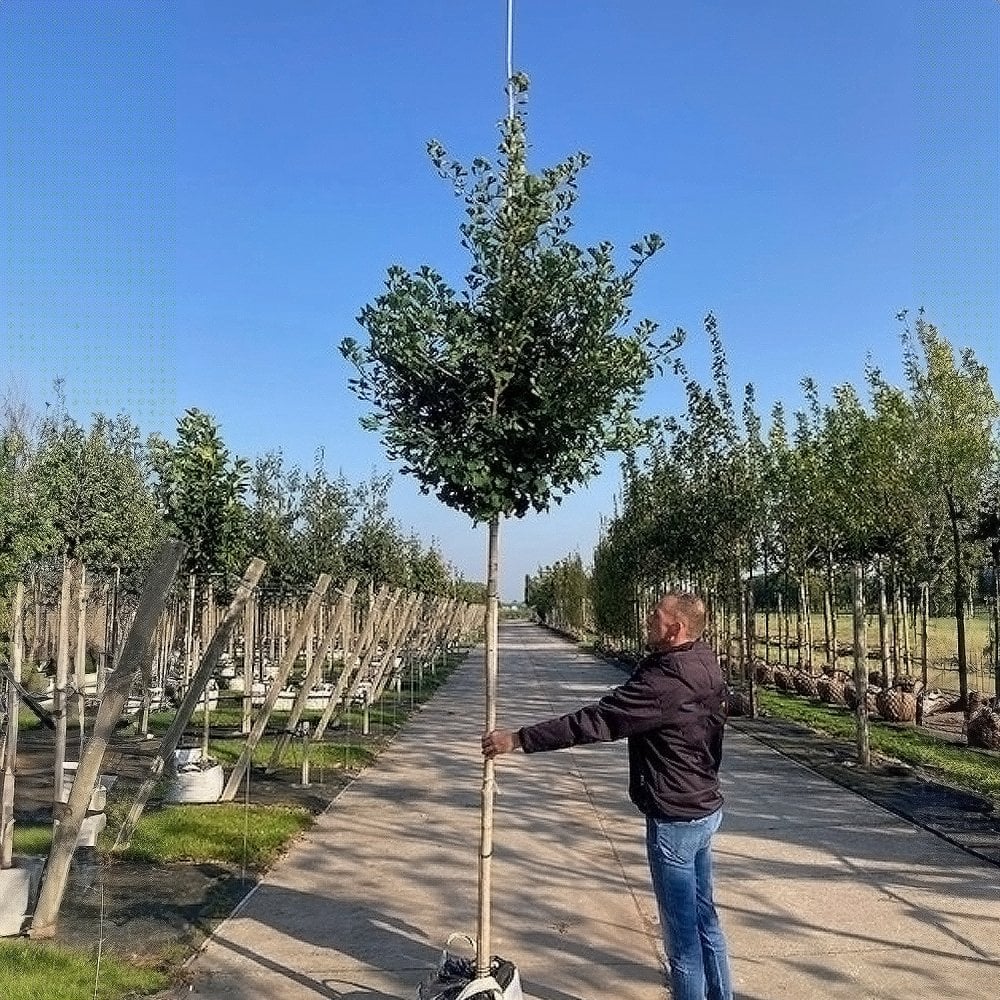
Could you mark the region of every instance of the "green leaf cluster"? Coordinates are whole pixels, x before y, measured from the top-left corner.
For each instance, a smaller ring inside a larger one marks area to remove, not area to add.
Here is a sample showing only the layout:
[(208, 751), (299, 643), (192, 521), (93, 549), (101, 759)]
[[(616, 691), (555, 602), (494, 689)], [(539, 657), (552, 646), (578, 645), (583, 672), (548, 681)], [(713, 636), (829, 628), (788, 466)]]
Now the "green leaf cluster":
[(534, 174), (527, 169), (524, 119), (517, 115), (503, 122), (497, 162), (476, 158), (468, 169), (451, 158), (437, 141), (428, 145), (431, 161), (465, 203), (460, 241), (472, 260), (460, 292), (428, 265), (411, 272), (398, 264), (389, 269), (382, 294), (363, 308), (357, 320), (367, 333), (367, 343), (345, 338), (340, 350), (358, 371), (350, 383), (359, 398), (373, 406), (363, 425), (381, 433), (388, 456), (446, 504), (479, 522), (544, 510), (596, 473), (605, 451), (635, 445), (640, 429), (633, 416), (646, 383), (677, 341), (655, 343), (656, 325), (646, 319), (630, 327), (629, 304), (638, 270), (663, 244), (654, 233), (635, 243), (628, 267), (619, 271), (610, 242), (583, 249), (568, 239), (578, 177), (588, 159), (581, 153)]

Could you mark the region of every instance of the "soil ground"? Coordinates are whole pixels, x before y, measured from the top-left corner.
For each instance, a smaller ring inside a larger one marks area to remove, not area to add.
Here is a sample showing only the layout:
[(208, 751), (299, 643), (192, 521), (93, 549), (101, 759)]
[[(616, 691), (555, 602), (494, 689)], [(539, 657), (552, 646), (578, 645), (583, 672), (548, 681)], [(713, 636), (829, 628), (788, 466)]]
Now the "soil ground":
[[(173, 863), (157, 865), (127, 860), (90, 848), (77, 849), (57, 927), (56, 942), (94, 953), (99, 948), (130, 960), (177, 963), (193, 951), (220, 920), (227, 916), (256, 883), (261, 874), (232, 864)], [(259, 767), (251, 770), (247, 796), (240, 792), (239, 802), (300, 806), (318, 815), (354, 777), (354, 771), (311, 768), (310, 785), (302, 788), (300, 764), (266, 776)], [(16, 820), (22, 824), (51, 822), (53, 734), (41, 728), (24, 731), (19, 740)], [(108, 749), (103, 770), (119, 776), (110, 798), (127, 804), (158, 741), (141, 739), (123, 730)], [(330, 728), (327, 739), (334, 743), (349, 741), (352, 747), (363, 745), (376, 752), (392, 734), (378, 731), (367, 737)], [(147, 808), (152, 811), (163, 806), (154, 797)]]

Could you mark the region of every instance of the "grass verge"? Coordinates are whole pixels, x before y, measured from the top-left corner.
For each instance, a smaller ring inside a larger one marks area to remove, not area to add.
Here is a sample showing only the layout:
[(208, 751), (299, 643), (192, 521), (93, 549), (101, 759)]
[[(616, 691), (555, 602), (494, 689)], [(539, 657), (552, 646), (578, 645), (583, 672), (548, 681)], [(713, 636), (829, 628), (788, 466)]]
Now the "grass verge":
[[(880, 754), (932, 772), (935, 778), (991, 798), (1000, 799), (1000, 759), (972, 749), (948, 743), (916, 728), (902, 728), (873, 720), (870, 724), (871, 749)], [(835, 706), (813, 703), (798, 697), (761, 688), (758, 691), (759, 707), (772, 716), (799, 723), (821, 734), (853, 741), (856, 731), (854, 715), (846, 709)]]
[(61, 946), (12, 939), (0, 941), (0, 996), (7, 1000), (78, 1000), (83, 996), (100, 1000), (120, 1000), (161, 990), (169, 984), (168, 976), (158, 969), (119, 961), (112, 956), (102, 954), (99, 965), (96, 957)]
[(118, 852), (126, 859), (156, 863), (189, 862), (217, 862), (242, 865), (257, 871), (267, 868), (279, 857), (292, 837), (311, 825), (313, 819), (307, 809), (287, 806), (246, 805), (234, 802), (205, 805), (175, 805), (144, 814), (128, 847)]

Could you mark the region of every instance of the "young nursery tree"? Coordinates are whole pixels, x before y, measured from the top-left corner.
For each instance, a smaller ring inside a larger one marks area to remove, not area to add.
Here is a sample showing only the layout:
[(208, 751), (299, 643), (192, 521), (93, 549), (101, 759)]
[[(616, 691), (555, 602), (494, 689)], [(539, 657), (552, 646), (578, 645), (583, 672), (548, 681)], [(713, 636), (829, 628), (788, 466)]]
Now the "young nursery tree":
[[(467, 171), (434, 140), (427, 147), (433, 164), (465, 202), (460, 242), (472, 257), (463, 292), (457, 292), (429, 265), (412, 272), (396, 264), (389, 269), (384, 292), (362, 310), (358, 320), (369, 336), (366, 346), (345, 338), (340, 350), (359, 372), (349, 383), (360, 399), (374, 407), (363, 426), (381, 433), (388, 456), (447, 505), (488, 526), (486, 657), (486, 727), (494, 727), (497, 660), (499, 533), (501, 518), (545, 510), (597, 472), (604, 453), (635, 441), (638, 426), (633, 413), (658, 362), (678, 341), (655, 344), (656, 324), (644, 319), (628, 332), (630, 299), (640, 267), (664, 244), (657, 234), (634, 243), (628, 268), (619, 271), (610, 242), (583, 249), (568, 239), (578, 176), (588, 159), (580, 153), (538, 173), (528, 172), (523, 104), (528, 81), (517, 73), (508, 84), (520, 107), (502, 122), (498, 162), (476, 157)], [(488, 867), (492, 822), (492, 761), (484, 765), (480, 902), (479, 969), (488, 968)]]
[(174, 445), (154, 434), (149, 441), (149, 459), (155, 477), (154, 492), (170, 531), (188, 545), (183, 571), (196, 577), (199, 600), (203, 599), (209, 580), (213, 575), (231, 573), (236, 570), (246, 513), (243, 501), (250, 469), (245, 460), (231, 457), (223, 441), (217, 422), (210, 414), (190, 408), (177, 422), (177, 440)]
[(949, 342), (919, 312), (913, 333), (907, 328), (903, 336), (905, 373), (909, 384), (916, 427), (914, 461), (926, 479), (939, 493), (951, 530), (954, 565), (954, 601), (958, 640), (958, 664), (961, 705), (966, 706), (969, 692), (965, 616), (967, 586), (966, 556), (963, 543), (994, 457), (994, 432), (1000, 406), (990, 383), (988, 370), (969, 348), (957, 355)]

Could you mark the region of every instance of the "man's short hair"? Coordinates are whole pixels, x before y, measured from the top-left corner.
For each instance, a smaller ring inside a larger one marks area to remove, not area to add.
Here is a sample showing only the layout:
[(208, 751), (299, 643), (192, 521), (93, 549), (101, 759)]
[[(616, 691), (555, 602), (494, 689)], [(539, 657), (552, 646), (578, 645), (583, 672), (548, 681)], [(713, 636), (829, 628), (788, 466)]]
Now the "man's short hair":
[(695, 594), (678, 591), (670, 591), (664, 595), (664, 600), (672, 601), (674, 613), (685, 622), (687, 634), (692, 638), (699, 638), (706, 628), (706, 609), (704, 601)]

